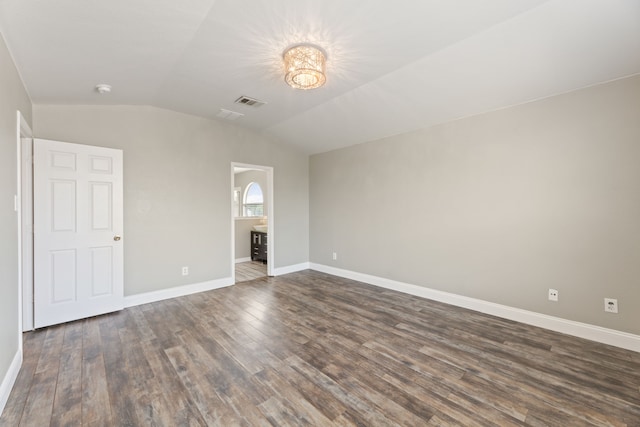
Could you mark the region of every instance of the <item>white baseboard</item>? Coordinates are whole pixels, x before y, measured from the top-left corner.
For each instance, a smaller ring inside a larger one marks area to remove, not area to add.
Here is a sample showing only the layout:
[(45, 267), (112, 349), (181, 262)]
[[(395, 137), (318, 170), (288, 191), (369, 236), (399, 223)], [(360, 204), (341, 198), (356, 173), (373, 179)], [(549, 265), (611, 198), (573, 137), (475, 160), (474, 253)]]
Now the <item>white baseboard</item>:
[(295, 272), (306, 270), (310, 268), (310, 263), (307, 262), (283, 267), (274, 268), (273, 272), (274, 276), (278, 276)]
[(238, 263), (248, 262), (251, 261), (251, 257), (245, 257), (243, 258), (239, 258), (235, 259), (235, 263), (237, 264)]
[(18, 349), (11, 363), (7, 372), (4, 377), (0, 386), (0, 415), (2, 414), (19, 372), (22, 364), (22, 351)]
[(127, 296), (124, 299), (124, 307), (130, 307), (150, 303), (167, 299), (178, 297), (225, 287), (234, 284), (231, 277), (224, 278), (188, 285), (179, 286), (157, 291)]
[(634, 351), (640, 352), (640, 336), (615, 330), (547, 315), (450, 293), (429, 288), (356, 272), (314, 263), (310, 263), (310, 269), (326, 273), (417, 296), (465, 308), (511, 320), (598, 342)]
[[(130, 307), (155, 302), (163, 300), (192, 294), (221, 288), (233, 285), (233, 279), (230, 277), (188, 285), (179, 286), (157, 291), (127, 296), (124, 299), (124, 307)], [(274, 269), (274, 276), (276, 276), (309, 269), (309, 263), (303, 263)], [(245, 259), (250, 261), (250, 258)]]

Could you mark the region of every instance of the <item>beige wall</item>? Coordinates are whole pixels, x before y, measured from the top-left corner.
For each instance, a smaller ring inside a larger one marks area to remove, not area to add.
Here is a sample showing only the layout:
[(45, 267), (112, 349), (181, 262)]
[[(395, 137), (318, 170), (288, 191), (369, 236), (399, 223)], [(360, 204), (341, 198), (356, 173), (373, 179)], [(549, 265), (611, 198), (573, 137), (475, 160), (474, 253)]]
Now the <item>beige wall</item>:
[[(312, 156), (310, 162), (310, 261), (533, 311), (637, 334), (640, 330), (640, 75), (630, 78), (353, 147)], [(621, 313), (616, 315), (603, 312), (603, 297), (618, 298)], [(559, 303), (547, 301), (547, 289), (559, 289)], [(330, 259), (333, 251), (338, 252), (338, 261)]]
[[(275, 267), (282, 267), (308, 261), (308, 157), (270, 142), (254, 133), (223, 122), (214, 121), (150, 107), (104, 106), (50, 106), (36, 105), (34, 109), (34, 134), (40, 138), (124, 149), (125, 229), (123, 240), (125, 245), (125, 295), (132, 295), (231, 276), (231, 199), (231, 162), (238, 162), (274, 167), (275, 226), (277, 238), (275, 242)], [(189, 266), (190, 276), (181, 276), (181, 266)]]
[(18, 308), (18, 242), (17, 215), (14, 209), (14, 196), (17, 192), (17, 151), (16, 143), (17, 129), (17, 109), (21, 112), (31, 124), (31, 103), (4, 42), (0, 34), (0, 384), (5, 377), (12, 360), (17, 352), (19, 343), (18, 338), (19, 323)]

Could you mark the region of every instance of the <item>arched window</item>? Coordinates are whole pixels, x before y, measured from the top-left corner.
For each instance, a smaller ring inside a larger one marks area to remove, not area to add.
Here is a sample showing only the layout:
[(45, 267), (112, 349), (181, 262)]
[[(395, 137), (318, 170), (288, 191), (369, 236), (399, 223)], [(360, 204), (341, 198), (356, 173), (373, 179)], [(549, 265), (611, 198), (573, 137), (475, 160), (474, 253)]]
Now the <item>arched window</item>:
[(263, 193), (261, 188), (259, 184), (255, 182), (251, 182), (246, 188), (244, 195), (243, 202), (243, 212), (244, 216), (250, 217), (255, 216), (264, 216), (264, 202)]

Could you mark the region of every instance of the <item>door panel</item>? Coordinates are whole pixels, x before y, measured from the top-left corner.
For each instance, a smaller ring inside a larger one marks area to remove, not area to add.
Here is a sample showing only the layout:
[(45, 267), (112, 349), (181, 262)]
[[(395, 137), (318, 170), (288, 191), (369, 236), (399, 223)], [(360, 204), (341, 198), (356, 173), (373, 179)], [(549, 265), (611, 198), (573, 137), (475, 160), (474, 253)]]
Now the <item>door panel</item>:
[(111, 294), (113, 291), (113, 273), (113, 252), (111, 247), (90, 248), (91, 258), (91, 297), (97, 297)]
[(51, 293), (51, 304), (56, 304), (65, 303), (77, 300), (76, 265), (76, 251), (72, 249), (67, 250), (54, 250), (50, 252), (50, 263)]
[(111, 217), (113, 208), (112, 205), (112, 187), (111, 183), (97, 182), (89, 182), (91, 198), (90, 208), (91, 226), (91, 230), (96, 231), (101, 230), (108, 231), (112, 230), (112, 224)]
[(67, 180), (51, 180), (51, 204), (52, 208), (50, 212), (51, 217), (50, 221), (51, 225), (51, 233), (70, 232), (76, 232), (76, 213), (77, 209), (76, 202), (76, 182)]
[(34, 143), (34, 275), (35, 328), (92, 316), (122, 309), (124, 304), (123, 291), (123, 242), (120, 238), (123, 230), (123, 205), (122, 150), (37, 139)]

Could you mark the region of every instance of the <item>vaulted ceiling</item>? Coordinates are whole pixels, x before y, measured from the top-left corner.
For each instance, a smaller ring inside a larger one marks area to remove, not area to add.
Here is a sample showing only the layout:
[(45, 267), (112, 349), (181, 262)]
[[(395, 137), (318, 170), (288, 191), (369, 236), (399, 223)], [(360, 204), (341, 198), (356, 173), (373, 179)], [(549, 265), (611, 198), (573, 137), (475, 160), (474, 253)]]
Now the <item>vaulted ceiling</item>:
[[(233, 122), (312, 154), (393, 135), (639, 73), (640, 69), (640, 1), (632, 0), (245, 0), (0, 0), (0, 28), (34, 104), (80, 104), (149, 105), (215, 119), (222, 108), (244, 114)], [(302, 42), (317, 44), (328, 53), (326, 85), (311, 91), (293, 90), (283, 80), (282, 53), (287, 46)], [(258, 109), (233, 103), (242, 94), (267, 103)], [(114, 86), (111, 94), (99, 95), (94, 89), (99, 82)]]

